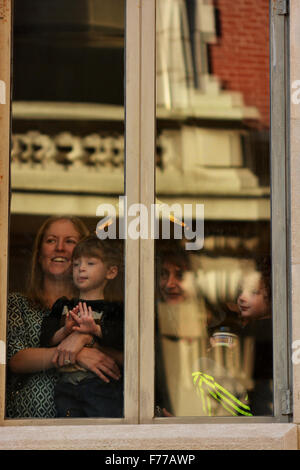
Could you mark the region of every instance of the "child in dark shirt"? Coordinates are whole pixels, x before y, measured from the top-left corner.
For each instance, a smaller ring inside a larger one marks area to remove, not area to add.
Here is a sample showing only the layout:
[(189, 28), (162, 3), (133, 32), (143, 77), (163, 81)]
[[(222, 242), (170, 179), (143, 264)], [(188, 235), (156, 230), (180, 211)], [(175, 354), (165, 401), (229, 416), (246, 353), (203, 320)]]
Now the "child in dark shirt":
[(252, 379), (254, 384), (253, 389), (249, 391), (249, 399), (251, 403), (251, 408), (254, 415), (272, 415), (273, 411), (273, 353), (272, 330), (272, 306), (271, 283), (271, 266), (269, 258), (264, 258), (258, 262), (255, 270), (248, 272), (244, 277), (240, 289), (237, 301), (242, 325), (240, 335), (243, 340), (252, 338), (252, 356), (253, 366)]
[(270, 282), (263, 271), (253, 270), (246, 274), (240, 287), (237, 302), (241, 318), (244, 325), (249, 324), (251, 321), (260, 320), (271, 318), (271, 301)]
[[(93, 338), (90, 344), (85, 345), (91, 347), (109, 347), (119, 351), (123, 351), (123, 340), (124, 320), (123, 303), (119, 301), (113, 301), (110, 297), (111, 289), (117, 285), (122, 269), (122, 264), (120, 252), (111, 246), (112, 240), (100, 240), (93, 236), (85, 239), (76, 246), (73, 252), (73, 277), (74, 283), (79, 290), (79, 299), (59, 298), (53, 306), (50, 315), (43, 320), (41, 338), (41, 346), (53, 346), (58, 344), (67, 336), (74, 331), (84, 334), (90, 334)], [(76, 364), (71, 364), (71, 360), (65, 359), (65, 365), (59, 369), (60, 377), (55, 388), (55, 401), (58, 417), (123, 417), (123, 384), (122, 380), (106, 382), (92, 372), (82, 368)]]

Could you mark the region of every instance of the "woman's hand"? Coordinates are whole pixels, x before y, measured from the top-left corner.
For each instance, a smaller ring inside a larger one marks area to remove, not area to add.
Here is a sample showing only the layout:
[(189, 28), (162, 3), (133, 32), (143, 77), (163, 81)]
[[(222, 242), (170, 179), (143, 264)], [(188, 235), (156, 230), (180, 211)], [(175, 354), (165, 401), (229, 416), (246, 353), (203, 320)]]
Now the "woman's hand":
[(121, 375), (120, 370), (115, 360), (103, 352), (95, 348), (83, 348), (77, 356), (77, 363), (81, 366), (93, 372), (103, 380), (108, 383), (110, 382), (107, 376), (119, 381)]
[(83, 334), (76, 332), (74, 332), (69, 335), (57, 346), (56, 351), (54, 355), (52, 360), (53, 364), (57, 367), (61, 367), (68, 364), (76, 364), (76, 357), (79, 352), (82, 348), (92, 340), (92, 336)]

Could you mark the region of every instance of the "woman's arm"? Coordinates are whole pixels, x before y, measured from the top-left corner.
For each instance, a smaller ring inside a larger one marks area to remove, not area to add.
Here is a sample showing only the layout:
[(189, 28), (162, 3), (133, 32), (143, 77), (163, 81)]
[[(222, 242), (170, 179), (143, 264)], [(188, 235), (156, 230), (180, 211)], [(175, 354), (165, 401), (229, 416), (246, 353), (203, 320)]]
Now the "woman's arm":
[(28, 348), (20, 351), (13, 355), (9, 361), (8, 365), (11, 371), (18, 374), (34, 373), (53, 368), (54, 366), (53, 359), (56, 349), (57, 348)]
[(73, 365), (76, 361), (76, 357), (79, 351), (87, 344), (91, 341), (92, 337), (89, 335), (85, 335), (75, 332), (71, 334), (56, 347), (46, 348), (26, 348), (17, 352), (17, 353), (12, 356), (8, 363), (11, 371), (15, 373), (34, 373), (53, 368), (65, 365), (65, 361), (69, 360)]
[(110, 382), (108, 376), (116, 380), (120, 380), (120, 370), (116, 362), (113, 358), (101, 351), (95, 348), (83, 348), (77, 356), (77, 363), (81, 366), (95, 373), (99, 377), (106, 382)]
[(66, 337), (57, 347), (53, 358), (53, 362), (56, 367), (60, 367), (70, 363), (75, 365), (77, 355), (83, 348), (91, 342), (93, 338), (92, 335), (86, 334), (82, 334), (75, 331)]
[(116, 361), (118, 365), (119, 365), (122, 367), (124, 363), (124, 352), (113, 348), (101, 346), (98, 348), (104, 353), (108, 355)]
[(38, 337), (31, 323), (36, 321), (37, 313), (37, 307), (33, 306), (26, 297), (20, 294), (10, 294), (8, 298), (8, 315), (7, 338), (7, 360), (10, 370), (15, 373), (21, 374), (34, 373), (49, 369), (55, 367), (52, 361), (55, 350), (55, 348), (40, 347)]

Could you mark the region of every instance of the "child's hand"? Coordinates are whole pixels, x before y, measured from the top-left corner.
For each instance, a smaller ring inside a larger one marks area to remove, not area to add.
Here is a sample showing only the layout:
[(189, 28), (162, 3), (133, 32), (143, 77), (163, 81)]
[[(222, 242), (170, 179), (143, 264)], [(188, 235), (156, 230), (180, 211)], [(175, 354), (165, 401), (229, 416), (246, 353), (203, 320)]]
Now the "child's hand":
[[(81, 303), (80, 301), (78, 308), (78, 312), (69, 311), (73, 319), (77, 325), (73, 325), (72, 331), (77, 331), (81, 333), (94, 335), (101, 336), (101, 330), (100, 326), (95, 323), (93, 316), (91, 307), (87, 307), (86, 303)], [(78, 313), (81, 315), (79, 317)]]
[(64, 327), (64, 331), (66, 335), (68, 335), (73, 331), (73, 327), (77, 325), (77, 324), (76, 320), (72, 317), (72, 314), (77, 315), (79, 310), (79, 307), (77, 306), (67, 313)]

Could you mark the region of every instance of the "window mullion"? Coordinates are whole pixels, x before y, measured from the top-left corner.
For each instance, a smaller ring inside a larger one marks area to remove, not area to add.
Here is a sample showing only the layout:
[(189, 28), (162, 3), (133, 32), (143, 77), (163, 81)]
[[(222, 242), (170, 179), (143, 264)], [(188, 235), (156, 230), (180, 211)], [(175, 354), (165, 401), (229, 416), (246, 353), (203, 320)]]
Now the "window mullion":
[(285, 70), (286, 18), (271, 8), (270, 40), (271, 48), (271, 152), (271, 176), (272, 212), (271, 216), (272, 238), (272, 264), (273, 268), (272, 277), (273, 305), (273, 346), (274, 390), (274, 415), (282, 421), (282, 396), (288, 388), (288, 371), (286, 366), (288, 359), (288, 347), (287, 310), (288, 306), (287, 289), (287, 235), (285, 227), (287, 227), (286, 198), (286, 119)]
[(140, 421), (144, 423), (152, 420), (154, 407), (154, 303), (155, 287), (154, 264), (154, 241), (151, 237), (151, 206), (154, 202), (155, 192), (155, 72), (155, 0), (142, 0), (141, 5), (141, 166), (140, 171), (141, 185), (140, 196), (141, 204), (147, 209), (145, 213), (148, 218), (148, 238), (141, 237), (140, 246), (140, 351), (141, 362), (140, 367)]
[[(125, 161), (126, 166), (125, 173), (125, 192), (127, 199), (127, 209), (133, 204), (138, 203), (140, 196), (140, 78), (140, 0), (126, 0), (126, 42), (125, 46), (126, 54), (125, 60), (126, 66), (126, 93), (125, 114), (126, 118)], [(126, 423), (138, 423), (139, 385), (139, 293), (140, 289), (139, 270), (139, 239), (135, 240), (127, 236), (125, 247), (125, 258), (126, 262), (125, 285), (126, 294), (125, 299), (125, 370), (124, 374), (125, 380), (124, 396), (125, 398), (124, 414)], [(131, 218), (126, 212), (126, 223), (128, 228)]]

